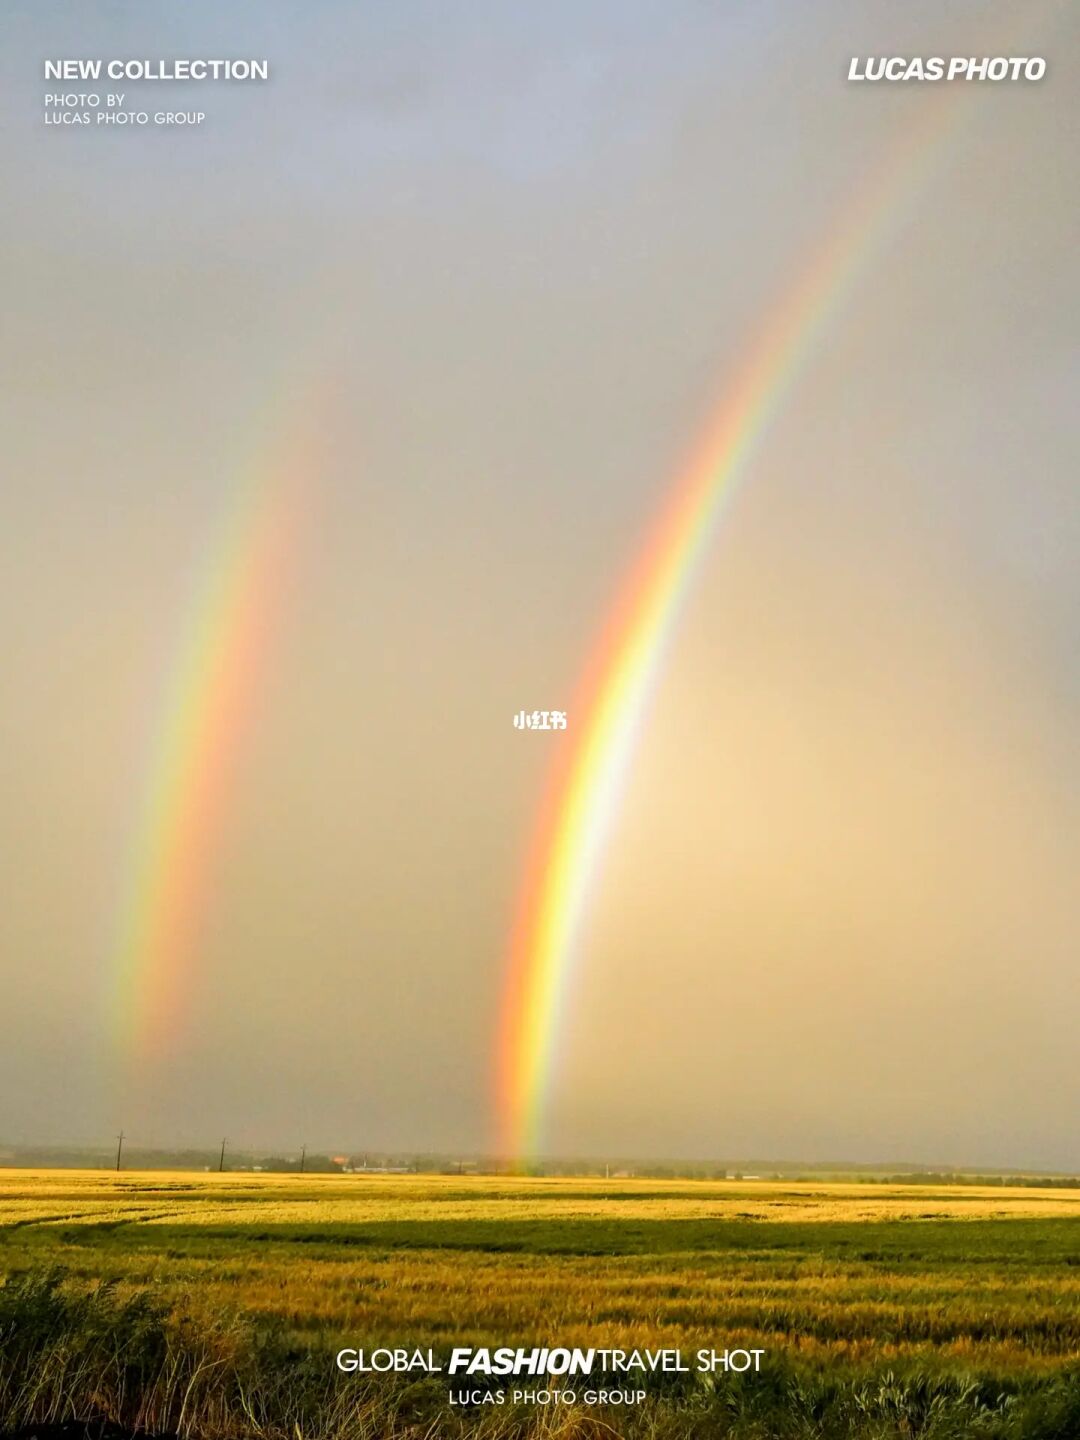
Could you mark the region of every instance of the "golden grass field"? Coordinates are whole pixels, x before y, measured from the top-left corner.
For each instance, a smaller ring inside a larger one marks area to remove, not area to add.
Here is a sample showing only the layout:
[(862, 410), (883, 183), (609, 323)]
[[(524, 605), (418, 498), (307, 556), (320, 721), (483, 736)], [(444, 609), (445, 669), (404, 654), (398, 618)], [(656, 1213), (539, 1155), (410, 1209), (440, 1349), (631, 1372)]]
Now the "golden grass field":
[(607, 1180), (377, 1175), (373, 1176), (0, 1171), (0, 1268), (9, 1273), (60, 1266), (68, 1286), (113, 1282), (119, 1294), (146, 1294), (204, 1325), (234, 1316), (308, 1354), (331, 1356), (338, 1347), (552, 1344), (587, 1347), (762, 1348), (775, 1371), (855, 1383), (880, 1374), (969, 1378), (993, 1388), (1074, 1379), (1080, 1359), (1080, 1190), (800, 1182)]
[(6, 1172), (0, 1178), (0, 1214), (5, 1256), (59, 1260), (76, 1275), (152, 1285), (215, 1311), (236, 1307), (280, 1321), (310, 1337), (358, 1344), (546, 1341), (577, 1343), (710, 1345), (718, 1336), (801, 1352), (873, 1358), (885, 1348), (934, 1346), (935, 1359), (980, 1357), (995, 1364), (1055, 1365), (1076, 1352), (1068, 1324), (1080, 1306), (1080, 1266), (1046, 1264), (1041, 1221), (1070, 1221), (1080, 1250), (1080, 1191), (757, 1182), (610, 1181), (391, 1176), (303, 1176)]
[(501, 1221), (514, 1216), (649, 1216), (787, 1219), (813, 1221), (1064, 1216), (1080, 1219), (1080, 1190), (1018, 1186), (944, 1186), (856, 1182), (614, 1179), (377, 1174), (321, 1175), (147, 1171), (136, 1172), (0, 1169), (0, 1224), (10, 1224), (10, 1217), (41, 1216), (46, 1207), (56, 1206), (58, 1218), (98, 1219), (111, 1213), (133, 1219), (133, 1199), (149, 1219), (213, 1223), (231, 1208), (234, 1216), (246, 1216), (256, 1204), (260, 1217), (285, 1223), (310, 1221), (313, 1204), (322, 1218), (338, 1221), (384, 1218), (390, 1204), (400, 1219), (469, 1218)]

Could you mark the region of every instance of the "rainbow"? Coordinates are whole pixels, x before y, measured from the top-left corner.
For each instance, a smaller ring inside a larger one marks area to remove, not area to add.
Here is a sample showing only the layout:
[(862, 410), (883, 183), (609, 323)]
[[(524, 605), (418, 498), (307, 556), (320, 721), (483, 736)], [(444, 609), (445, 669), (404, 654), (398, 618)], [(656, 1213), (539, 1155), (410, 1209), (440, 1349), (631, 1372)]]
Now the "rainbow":
[(113, 1023), (120, 1051), (135, 1060), (163, 1053), (177, 1034), (195, 959), (214, 850), (238, 750), (262, 670), (313, 469), (311, 446), (298, 444), (240, 467), (205, 556), (170, 668), (160, 717), (155, 726), (135, 833), (126, 869), (111, 970)]
[(670, 489), (622, 586), (569, 707), (570, 728), (559, 742), (529, 850), (510, 941), (497, 1048), (495, 1083), (502, 1155), (526, 1159), (539, 1153), (544, 1105), (551, 1084), (557, 1035), (576, 956), (578, 934), (593, 878), (612, 827), (638, 734), (684, 601), (719, 520), (758, 447), (829, 322), (897, 217), (904, 199), (918, 190), (929, 166), (941, 157), (931, 143), (952, 106), (933, 102), (839, 218), (796, 281), (766, 319), (693, 452)]

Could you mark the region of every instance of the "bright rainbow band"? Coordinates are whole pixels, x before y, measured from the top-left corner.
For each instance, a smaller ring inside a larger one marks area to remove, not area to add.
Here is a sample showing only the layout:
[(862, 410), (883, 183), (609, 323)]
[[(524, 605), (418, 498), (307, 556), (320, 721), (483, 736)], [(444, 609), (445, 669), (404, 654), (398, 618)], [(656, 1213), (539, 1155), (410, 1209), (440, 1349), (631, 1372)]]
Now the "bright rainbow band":
[(524, 1161), (541, 1150), (543, 1114), (551, 1087), (561, 1021), (577, 957), (579, 928), (603, 851), (611, 831), (640, 729), (688, 592), (725, 507), (827, 325), (911, 197), (918, 194), (928, 169), (942, 158), (936, 141), (953, 102), (931, 102), (894, 152), (866, 184), (760, 330), (697, 447), (670, 490), (623, 585), (569, 708), (569, 729), (556, 754), (528, 856), (509, 951), (498, 1048), (496, 1085), (501, 1154)]

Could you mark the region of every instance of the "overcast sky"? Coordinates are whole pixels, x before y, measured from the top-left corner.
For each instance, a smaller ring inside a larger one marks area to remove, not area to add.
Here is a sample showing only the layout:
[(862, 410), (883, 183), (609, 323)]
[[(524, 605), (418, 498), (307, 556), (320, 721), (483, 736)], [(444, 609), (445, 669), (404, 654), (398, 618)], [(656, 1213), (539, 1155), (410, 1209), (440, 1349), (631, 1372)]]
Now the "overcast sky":
[[(554, 738), (513, 729), (516, 710), (564, 707), (622, 573), (757, 327), (846, 204), (941, 97), (940, 86), (848, 84), (851, 55), (1044, 54), (1044, 81), (951, 90), (917, 189), (898, 198), (881, 241), (826, 326), (709, 548), (651, 709), (587, 917), (549, 1115), (549, 1146), (562, 1153), (835, 1157), (1078, 1167), (1078, 516), (1076, 480), (1076, 24), (1053, 4), (582, 0), (566, 3), (186, 4), (182, 7), (38, 1), (4, 6), (2, 56), (3, 481), (0, 485), (0, 939), (5, 1025), (0, 1060), (0, 1142), (100, 1141), (122, 1126), (143, 1142), (478, 1149), (492, 1141), (494, 1038), (513, 904)], [(272, 466), (317, 413), (321, 445), (302, 475), (287, 563), (202, 860), (201, 903), (166, 1046), (135, 1061), (116, 1027), (116, 949), (161, 697), (241, 474)], [(267, 84), (122, 85), (129, 108), (205, 110), (198, 129), (45, 126), (43, 60), (64, 57), (267, 57)]]

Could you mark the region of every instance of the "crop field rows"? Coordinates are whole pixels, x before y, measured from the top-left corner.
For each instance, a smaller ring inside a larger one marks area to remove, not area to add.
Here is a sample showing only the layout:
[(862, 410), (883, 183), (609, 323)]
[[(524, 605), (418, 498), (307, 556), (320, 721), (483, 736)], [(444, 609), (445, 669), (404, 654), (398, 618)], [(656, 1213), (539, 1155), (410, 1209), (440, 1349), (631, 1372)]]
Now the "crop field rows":
[[(217, 1348), (216, 1375), (247, 1372), (248, 1380), (189, 1403), (181, 1423), (148, 1377), (139, 1382), (157, 1396), (141, 1418), (196, 1435), (313, 1433), (471, 1433), (469, 1423), (488, 1433), (610, 1433), (588, 1427), (617, 1424), (618, 1433), (769, 1435), (1049, 1435), (1048, 1425), (1080, 1423), (1080, 1193), (1068, 1190), (803, 1183), (491, 1179), (482, 1177), (201, 1175), (7, 1171), (0, 1174), (0, 1264), (15, 1288), (41, 1284), (34, 1302), (52, 1314), (87, 1297), (114, 1316), (80, 1321), (83, 1330), (118, 1323), (132, 1306), (150, 1305), (170, 1355), (184, 1333)], [(446, 1412), (446, 1382), (341, 1376), (332, 1365), (337, 1348), (406, 1345), (446, 1352), (451, 1344), (763, 1349), (762, 1375), (712, 1389), (656, 1394), (631, 1417), (575, 1413), (466, 1417)], [(254, 1371), (272, 1349), (282, 1376), (295, 1376), (289, 1400)], [(28, 1418), (27, 1398), (7, 1376), (8, 1423)], [(104, 1408), (124, 1416), (136, 1388), (129, 1377)], [(248, 1414), (237, 1420), (234, 1392), (248, 1394)], [(40, 1419), (48, 1387), (33, 1399)]]

